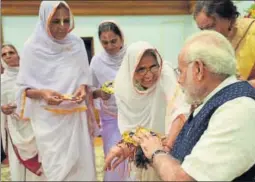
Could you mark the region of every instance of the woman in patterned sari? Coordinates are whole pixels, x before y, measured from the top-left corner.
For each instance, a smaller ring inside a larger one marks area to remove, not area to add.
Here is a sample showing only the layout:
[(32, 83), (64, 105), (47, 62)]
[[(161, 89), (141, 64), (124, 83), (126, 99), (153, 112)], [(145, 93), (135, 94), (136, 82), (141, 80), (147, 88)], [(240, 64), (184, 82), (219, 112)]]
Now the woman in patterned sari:
[(243, 80), (248, 80), (255, 85), (254, 83), (255, 75), (255, 24), (255, 20), (250, 18), (239, 18), (240, 13), (237, 10), (237, 8), (231, 0), (211, 0), (209, 1), (197, 1), (194, 12), (194, 17), (196, 22), (198, 26), (201, 30), (212, 29), (224, 35), (231, 43), (235, 50), (237, 59), (237, 68), (238, 76)]

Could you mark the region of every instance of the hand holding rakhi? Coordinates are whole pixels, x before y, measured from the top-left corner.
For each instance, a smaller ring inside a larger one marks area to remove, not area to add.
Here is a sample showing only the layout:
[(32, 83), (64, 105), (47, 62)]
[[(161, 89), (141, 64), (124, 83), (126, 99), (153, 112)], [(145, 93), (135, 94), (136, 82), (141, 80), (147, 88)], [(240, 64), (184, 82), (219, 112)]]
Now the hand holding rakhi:
[(161, 138), (158, 137), (152, 133), (151, 132), (143, 131), (144, 132), (140, 132), (133, 136), (132, 135), (133, 140), (137, 142), (141, 147), (143, 151), (146, 158), (151, 159), (153, 153), (157, 150), (164, 150), (164, 148), (162, 144)]
[(112, 93), (113, 94), (114, 94), (114, 90), (113, 88), (114, 82), (112, 81), (108, 82), (110, 81), (106, 82), (105, 82), (100, 90), (100, 98), (101, 96), (102, 100), (106, 100), (110, 99)]
[(43, 89), (41, 90), (40, 90), (42, 98), (45, 100), (48, 105), (58, 105), (63, 101), (62, 96), (61, 94), (55, 91), (48, 89)]
[[(125, 156), (125, 152), (123, 151), (129, 148), (125, 148), (124, 144), (123, 146), (113, 146), (110, 150), (110, 151), (107, 155), (105, 159), (105, 163), (104, 168), (106, 171), (109, 170), (113, 170), (122, 162), (126, 159)], [(114, 164), (113, 162), (114, 160)]]
[(75, 91), (74, 96), (75, 100), (73, 101), (79, 104), (81, 103), (85, 100), (86, 96), (86, 85), (82, 85)]
[(109, 94), (101, 90), (100, 95), (100, 96), (102, 99), (103, 100), (109, 100), (111, 96), (111, 94)]

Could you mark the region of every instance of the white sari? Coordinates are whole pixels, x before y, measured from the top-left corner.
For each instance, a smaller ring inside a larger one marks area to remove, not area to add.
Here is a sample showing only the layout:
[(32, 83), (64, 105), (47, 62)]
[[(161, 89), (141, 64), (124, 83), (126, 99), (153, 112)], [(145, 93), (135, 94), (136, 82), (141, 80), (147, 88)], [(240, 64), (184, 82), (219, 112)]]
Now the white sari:
[[(157, 61), (161, 66), (160, 75), (157, 82), (150, 88), (144, 91), (139, 91), (134, 85), (133, 78), (136, 68), (139, 63), (144, 52), (149, 49), (156, 49), (148, 43), (140, 41), (132, 44), (128, 48), (121, 66), (115, 80), (115, 93), (118, 109), (118, 122), (121, 133), (125, 131), (134, 131), (139, 126), (147, 128), (164, 135), (166, 132), (170, 124), (169, 119), (174, 120), (178, 115), (189, 113), (189, 107), (183, 100), (184, 97), (182, 93), (178, 91), (180, 88), (177, 82), (174, 70), (170, 67), (168, 63), (162, 60), (159, 54), (157, 54)], [(153, 169), (149, 168), (148, 170), (143, 170), (137, 169), (133, 170), (136, 180), (147, 181), (156, 181), (160, 180)], [(167, 107), (171, 101), (171, 106), (167, 112)]]
[[(90, 85), (90, 78), (88, 61), (85, 46), (81, 39), (69, 33), (63, 40), (57, 41), (48, 34), (48, 27), (47, 23), (53, 15), (58, 5), (62, 2), (69, 8), (69, 7), (64, 1), (42, 1), (39, 12), (39, 20), (37, 25), (35, 31), (25, 44), (24, 50), (21, 56), (20, 67), (20, 71), (17, 80), (19, 90), (17, 96), (17, 103), (23, 117), (30, 116), (35, 134), (44, 172), (49, 181), (92, 181), (96, 180), (93, 145), (89, 132), (87, 114), (85, 111), (87, 107), (86, 103), (77, 104), (66, 101), (57, 106), (50, 106), (43, 100), (35, 100), (22, 97), (26, 88), (37, 89), (49, 89), (54, 90), (62, 94), (72, 94), (82, 85)], [(25, 101), (31, 100), (30, 108), (25, 108), (25, 112), (22, 113), (23, 105), (21, 104)], [(69, 32), (73, 29), (73, 22)]]
[[(11, 179), (14, 181), (37, 181), (45, 179), (43, 175), (39, 176), (36, 175), (25, 168), (18, 158), (17, 155), (23, 160), (25, 161), (35, 157), (38, 153), (34, 133), (30, 121), (25, 121), (21, 120), (15, 114), (8, 115), (4, 115), (1, 111), (1, 133), (4, 141), (6, 141), (6, 131), (8, 134), (8, 154), (10, 165), (10, 169)], [(5, 69), (4, 74), (1, 75), (1, 105), (11, 104), (15, 104), (16, 84), (17, 75), (19, 70), (18, 67), (9, 67), (2, 59), (2, 64)], [(39, 162), (37, 168), (38, 170), (40, 166)]]

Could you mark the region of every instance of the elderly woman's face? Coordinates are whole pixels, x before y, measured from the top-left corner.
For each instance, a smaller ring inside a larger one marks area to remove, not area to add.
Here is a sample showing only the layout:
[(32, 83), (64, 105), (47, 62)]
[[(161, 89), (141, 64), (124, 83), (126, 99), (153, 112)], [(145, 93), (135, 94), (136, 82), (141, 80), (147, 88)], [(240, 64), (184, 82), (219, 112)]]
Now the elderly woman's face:
[(134, 76), (134, 81), (140, 83), (141, 86), (145, 88), (149, 88), (154, 85), (158, 78), (159, 74), (160, 71), (158, 62), (157, 61), (154, 56), (150, 55), (147, 55), (143, 56), (138, 65), (135, 71)]
[(227, 36), (229, 32), (228, 27), (229, 29), (230, 25), (229, 21), (222, 18), (211, 16), (207, 16), (205, 12), (201, 11), (200, 14), (199, 12), (195, 18), (195, 20), (197, 25), (200, 30), (214, 30), (218, 32), (227, 37)]
[(52, 18), (50, 21), (49, 28), (51, 34), (55, 39), (60, 40), (65, 38), (68, 33), (70, 26), (70, 14), (68, 9), (64, 7), (60, 7), (62, 8), (57, 9)]
[(15, 50), (12, 47), (6, 46), (4, 47), (3, 47), (1, 51), (2, 51), (2, 55), (1, 55), (4, 62), (10, 67), (18, 67), (19, 65), (19, 56)]

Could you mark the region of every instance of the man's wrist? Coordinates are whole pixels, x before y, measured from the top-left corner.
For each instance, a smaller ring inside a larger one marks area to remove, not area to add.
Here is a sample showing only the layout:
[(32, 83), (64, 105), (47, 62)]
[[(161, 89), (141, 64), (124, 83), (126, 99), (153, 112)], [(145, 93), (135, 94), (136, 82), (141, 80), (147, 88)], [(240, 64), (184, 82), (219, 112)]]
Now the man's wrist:
[(150, 161), (153, 165), (153, 161), (154, 163), (155, 161), (156, 156), (163, 155), (168, 155), (168, 153), (162, 149), (159, 149), (155, 150), (152, 154)]

